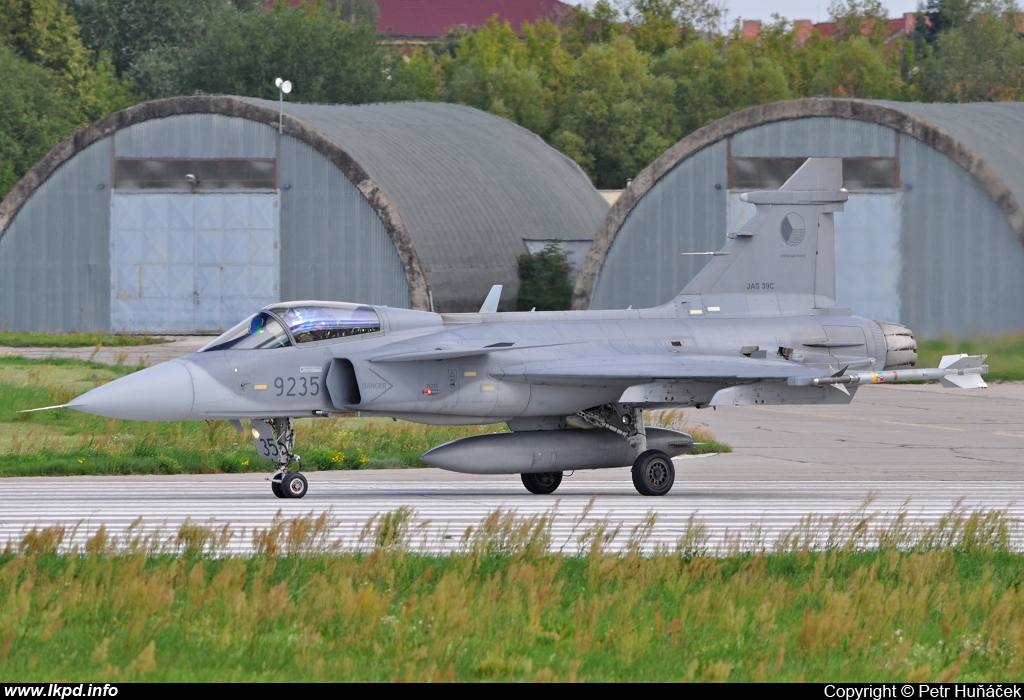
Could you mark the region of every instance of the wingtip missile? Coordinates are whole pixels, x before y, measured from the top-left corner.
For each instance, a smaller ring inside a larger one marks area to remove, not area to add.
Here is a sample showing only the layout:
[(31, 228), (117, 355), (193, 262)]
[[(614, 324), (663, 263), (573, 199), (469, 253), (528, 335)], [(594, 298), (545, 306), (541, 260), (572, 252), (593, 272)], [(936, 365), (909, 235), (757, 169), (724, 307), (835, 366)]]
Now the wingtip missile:
[(945, 387), (972, 388), (987, 388), (982, 376), (990, 370), (984, 362), (986, 355), (977, 355), (973, 356), (962, 354), (943, 357), (938, 368), (932, 368), (856, 373), (809, 378), (797, 377), (788, 380), (789, 385), (802, 386), (829, 386), (892, 383), (939, 379)]

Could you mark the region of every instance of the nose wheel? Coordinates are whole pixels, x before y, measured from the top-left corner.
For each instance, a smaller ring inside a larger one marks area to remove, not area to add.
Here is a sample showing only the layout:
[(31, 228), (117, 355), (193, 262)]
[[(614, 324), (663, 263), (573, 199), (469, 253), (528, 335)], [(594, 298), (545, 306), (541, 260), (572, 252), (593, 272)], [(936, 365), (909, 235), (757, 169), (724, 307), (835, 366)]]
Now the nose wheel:
[(279, 473), (274, 475), (271, 480), (271, 486), (273, 494), (279, 498), (301, 498), (305, 496), (308, 490), (308, 484), (306, 479), (302, 473), (298, 472), (292, 472), (288, 473)]

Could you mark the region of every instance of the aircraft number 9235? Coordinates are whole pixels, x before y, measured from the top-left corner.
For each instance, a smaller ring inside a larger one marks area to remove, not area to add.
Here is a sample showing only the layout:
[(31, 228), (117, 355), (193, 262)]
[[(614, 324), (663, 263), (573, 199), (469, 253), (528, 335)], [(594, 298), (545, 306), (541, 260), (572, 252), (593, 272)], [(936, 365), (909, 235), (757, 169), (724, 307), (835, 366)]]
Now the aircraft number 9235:
[(274, 380), (274, 386), (277, 391), (276, 396), (280, 397), (285, 396), (291, 397), (298, 396), (318, 396), (320, 389), (319, 376), (301, 377), (276, 377)]

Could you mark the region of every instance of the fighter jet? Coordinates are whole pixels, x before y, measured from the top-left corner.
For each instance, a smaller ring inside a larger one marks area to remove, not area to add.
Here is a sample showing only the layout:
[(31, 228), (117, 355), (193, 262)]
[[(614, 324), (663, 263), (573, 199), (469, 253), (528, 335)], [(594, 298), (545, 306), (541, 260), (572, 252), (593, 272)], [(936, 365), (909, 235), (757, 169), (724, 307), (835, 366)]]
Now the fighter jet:
[(751, 192), (743, 196), (757, 211), (671, 302), (647, 309), (497, 313), (498, 290), (493, 290), (478, 314), (442, 314), (362, 304), (316, 301), (281, 302), (261, 309), (194, 354), (140, 371), (90, 391), (66, 404), (68, 408), (102, 416), (145, 421), (229, 420), (240, 432), (246, 419), (260, 455), (273, 461), (272, 492), (280, 498), (303, 498), (308, 488), (294, 449), (293, 420), (351, 413), (432, 424), (506, 424), (509, 431), (460, 439), (427, 451), (422, 458), (428, 465), (471, 474), (520, 474), (525, 488), (538, 495), (556, 491), (566, 471), (630, 466), (635, 489), (642, 495), (663, 496), (671, 490), (676, 476), (672, 458), (691, 450), (694, 440), (683, 432), (645, 426), (645, 411), (662, 408), (776, 404), (842, 404), (851, 401), (860, 384), (939, 379), (947, 386), (984, 387), (985, 356), (946, 356), (935, 369), (914, 369), (918, 350), (912, 332), (902, 325), (857, 317), (835, 303), (834, 218), (849, 196), (842, 186), (841, 159), (808, 159), (778, 191)]

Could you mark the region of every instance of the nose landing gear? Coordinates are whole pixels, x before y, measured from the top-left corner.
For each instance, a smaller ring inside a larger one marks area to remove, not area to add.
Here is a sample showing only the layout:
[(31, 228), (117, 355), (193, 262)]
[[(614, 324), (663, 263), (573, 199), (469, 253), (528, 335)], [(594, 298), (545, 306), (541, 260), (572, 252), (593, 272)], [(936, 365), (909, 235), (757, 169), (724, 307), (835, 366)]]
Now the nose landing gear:
[(306, 479), (298, 470), (300, 459), (293, 451), (295, 437), (290, 418), (273, 418), (262, 421), (252, 421), (252, 428), (257, 450), (261, 456), (276, 460), (276, 467), (270, 479), (273, 494), (279, 498), (303, 498), (309, 489)]

